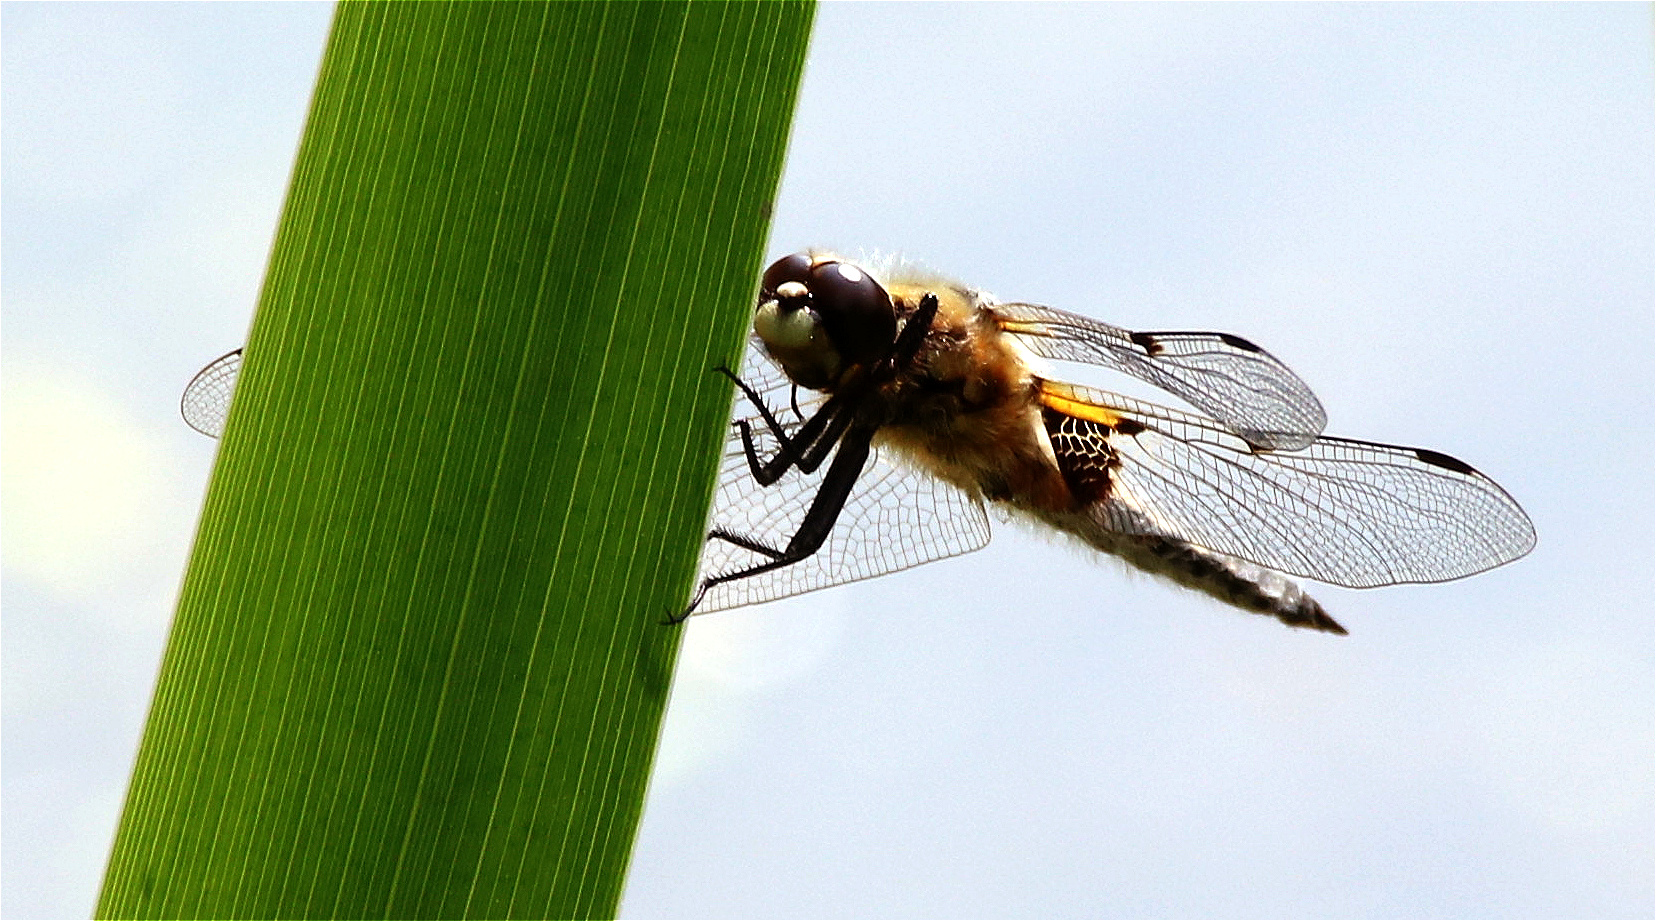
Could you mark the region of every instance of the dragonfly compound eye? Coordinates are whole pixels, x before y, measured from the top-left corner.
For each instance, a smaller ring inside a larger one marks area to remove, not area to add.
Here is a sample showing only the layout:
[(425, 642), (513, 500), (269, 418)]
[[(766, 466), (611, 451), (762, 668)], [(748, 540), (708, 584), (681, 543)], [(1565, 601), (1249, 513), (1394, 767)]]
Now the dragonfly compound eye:
[(775, 296), (777, 289), (785, 283), (790, 281), (808, 284), (811, 278), (812, 258), (808, 252), (799, 252), (775, 261), (765, 272), (762, 278), (760, 297), (761, 303)]
[(893, 304), (883, 287), (859, 267), (825, 254), (802, 253), (787, 256), (773, 263), (763, 275), (754, 329), (770, 356), (778, 362), (797, 385), (829, 391), (852, 366), (873, 364), (891, 353), (896, 334), (896, 318)]
[(814, 306), (830, 339), (846, 365), (869, 364), (882, 358), (890, 351), (896, 337), (896, 316), (890, 297), (881, 285), (857, 266), (845, 262), (829, 261), (812, 266), (809, 288)]

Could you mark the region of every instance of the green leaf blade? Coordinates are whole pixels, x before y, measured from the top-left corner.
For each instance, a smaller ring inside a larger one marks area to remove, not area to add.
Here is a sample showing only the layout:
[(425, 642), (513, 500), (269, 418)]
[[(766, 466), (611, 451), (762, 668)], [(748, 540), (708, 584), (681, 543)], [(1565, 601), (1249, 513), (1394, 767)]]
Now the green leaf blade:
[(678, 631), (660, 625), (692, 578), (729, 392), (709, 368), (739, 355), (812, 13), (806, 4), (347, 4), (338, 14), (98, 911), (100, 917), (516, 917), (613, 915), (619, 899), (677, 649)]

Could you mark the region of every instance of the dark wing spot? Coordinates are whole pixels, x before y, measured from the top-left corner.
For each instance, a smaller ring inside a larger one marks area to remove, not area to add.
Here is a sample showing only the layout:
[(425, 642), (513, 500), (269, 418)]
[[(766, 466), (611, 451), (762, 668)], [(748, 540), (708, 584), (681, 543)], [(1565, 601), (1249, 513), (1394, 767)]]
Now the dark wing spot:
[(1218, 333), (1221, 340), (1232, 347), (1240, 350), (1258, 353), (1263, 353), (1262, 349), (1250, 341), (1235, 335), (1224, 333)]
[(1461, 474), (1476, 474), (1474, 468), (1454, 457), (1428, 449), (1417, 448), (1413, 450), (1420, 461)]
[(1165, 350), (1153, 334), (1140, 332), (1133, 332), (1130, 337), (1133, 342), (1145, 350), (1146, 354), (1152, 357), (1159, 355)]
[(1114, 426), (1114, 430), (1119, 433), (1126, 436), (1135, 436), (1143, 432), (1147, 429), (1143, 424), (1131, 419), (1123, 418)]

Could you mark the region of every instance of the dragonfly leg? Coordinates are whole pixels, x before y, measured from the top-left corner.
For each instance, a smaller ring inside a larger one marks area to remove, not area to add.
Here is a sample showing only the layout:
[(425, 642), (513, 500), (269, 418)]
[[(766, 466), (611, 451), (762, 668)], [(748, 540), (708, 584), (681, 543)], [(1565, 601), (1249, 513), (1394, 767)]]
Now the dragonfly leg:
[(936, 295), (928, 291), (897, 336), (887, 357), (858, 386), (837, 393), (790, 437), (769, 410), (758, 393), (725, 365), (714, 369), (731, 379), (757, 409), (780, 448), (769, 461), (760, 462), (747, 421), (739, 423), (750, 471), (761, 486), (773, 485), (791, 466), (811, 474), (838, 444), (837, 452), (798, 530), (782, 551), (722, 528), (710, 532), (707, 538), (723, 540), (770, 558), (752, 567), (703, 579), (686, 608), (672, 623), (680, 623), (695, 610), (710, 589), (724, 583), (752, 577), (803, 561), (819, 550), (834, 527), (869, 456), (876, 425), (865, 421), (853, 426), (857, 407), (873, 388), (913, 361), (923, 343), (940, 306)]
[(767, 461), (760, 461), (753, 441), (751, 429), (746, 420), (738, 422), (750, 470), (761, 487), (775, 483), (790, 468), (796, 467), (806, 473), (813, 473), (826, 458), (851, 420), (852, 413), (847, 411), (848, 401), (839, 397), (832, 398), (825, 404), (791, 436), (776, 419), (757, 392), (725, 365), (715, 369), (733, 381), (757, 409), (771, 434), (779, 443), (777, 453)]
[(704, 578), (686, 608), (674, 623), (681, 622), (693, 612), (708, 590), (720, 584), (755, 576), (800, 562), (818, 552), (832, 530), (870, 454), (874, 426), (865, 425), (852, 428), (839, 442), (839, 447), (818, 491), (798, 529), (784, 549), (778, 550), (720, 528), (709, 534), (709, 539), (716, 537), (772, 558), (748, 568)]

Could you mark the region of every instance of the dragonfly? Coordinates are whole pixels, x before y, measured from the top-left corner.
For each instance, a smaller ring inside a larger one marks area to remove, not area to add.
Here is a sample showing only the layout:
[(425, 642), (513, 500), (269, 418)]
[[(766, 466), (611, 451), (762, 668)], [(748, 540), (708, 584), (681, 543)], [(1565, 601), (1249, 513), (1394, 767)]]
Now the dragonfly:
[[(1325, 436), (1326, 412), (1309, 386), (1270, 353), (1243, 337), (1221, 332), (1133, 331), (1037, 304), (1010, 302), (913, 266), (894, 265), (879, 273), (827, 251), (805, 251), (778, 259), (763, 274), (743, 370), (717, 369), (732, 380), (736, 393), (694, 594), (675, 621), (866, 579), (979, 549), (990, 541), (990, 513), (1056, 531), (1163, 580), (1295, 627), (1346, 632), (1292, 577), (1355, 588), (1456, 580), (1517, 560), (1533, 549), (1537, 535), (1527, 515), (1504, 489), (1463, 461), (1433, 450)], [(185, 390), (181, 411), (191, 426), (215, 437), (223, 427), (242, 357), (239, 349), (206, 366)], [(1054, 379), (1050, 361), (1100, 366), (1153, 385), (1189, 405), (1191, 412)]]

